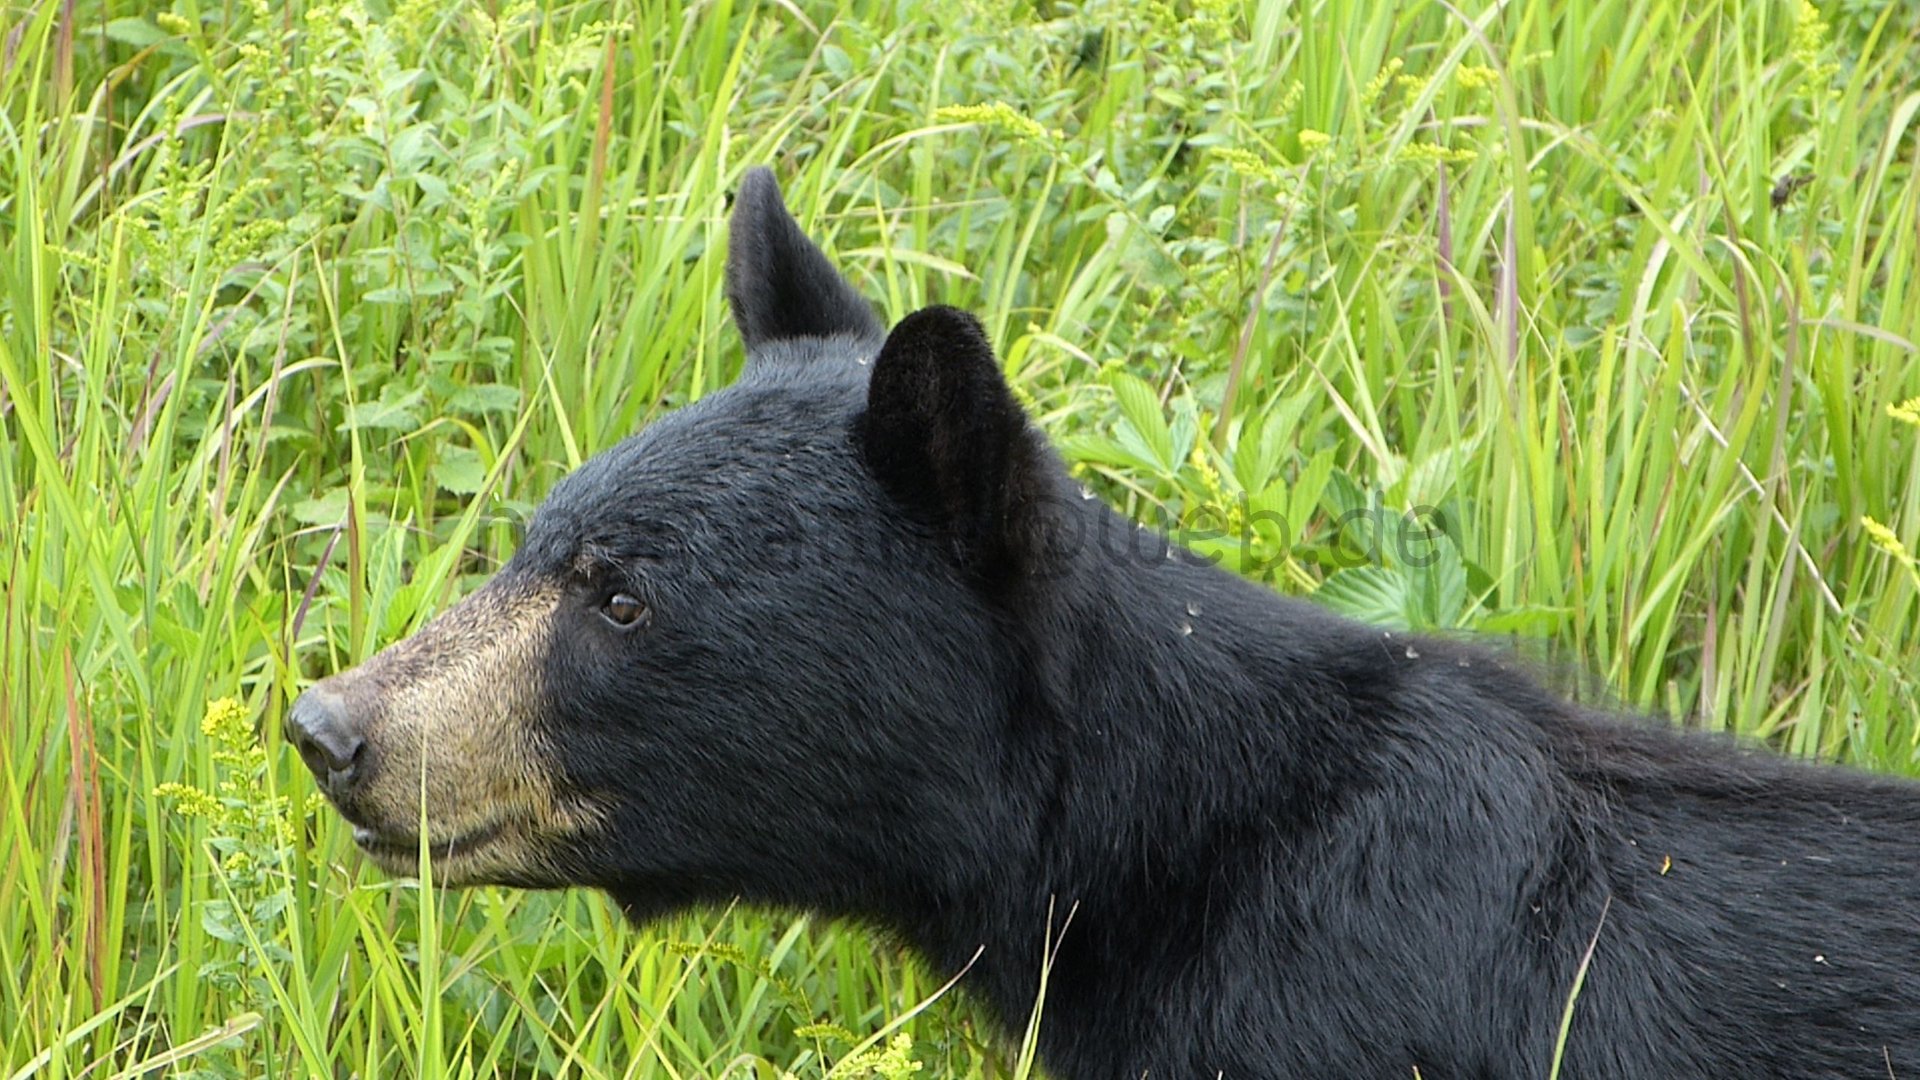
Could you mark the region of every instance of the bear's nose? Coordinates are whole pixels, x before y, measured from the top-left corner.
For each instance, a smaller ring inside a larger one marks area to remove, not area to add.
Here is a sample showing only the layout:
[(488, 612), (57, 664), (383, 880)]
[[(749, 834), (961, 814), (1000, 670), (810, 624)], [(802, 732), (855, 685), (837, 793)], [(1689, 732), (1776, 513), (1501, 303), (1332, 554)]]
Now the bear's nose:
[(341, 695), (321, 684), (299, 695), (286, 717), (284, 732), (325, 792), (335, 798), (343, 797), (354, 783), (366, 754), (366, 742), (355, 730), (346, 703)]

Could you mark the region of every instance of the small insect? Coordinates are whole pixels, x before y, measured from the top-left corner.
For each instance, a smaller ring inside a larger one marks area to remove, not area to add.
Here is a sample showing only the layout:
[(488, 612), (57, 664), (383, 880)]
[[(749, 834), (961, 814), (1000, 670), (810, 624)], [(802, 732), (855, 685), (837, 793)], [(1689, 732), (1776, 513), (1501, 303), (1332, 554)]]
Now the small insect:
[(1788, 202), (1797, 191), (1811, 183), (1814, 177), (1807, 174), (1788, 174), (1780, 177), (1771, 190), (1770, 201), (1773, 209), (1779, 210)]

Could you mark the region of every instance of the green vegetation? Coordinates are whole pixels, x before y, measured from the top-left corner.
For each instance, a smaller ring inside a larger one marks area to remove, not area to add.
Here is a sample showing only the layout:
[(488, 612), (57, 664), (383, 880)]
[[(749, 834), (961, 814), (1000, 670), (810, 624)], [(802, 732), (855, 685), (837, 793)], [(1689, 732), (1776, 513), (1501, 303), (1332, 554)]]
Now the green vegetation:
[(365, 869), (277, 731), (296, 689), (400, 636), (499, 565), (538, 497), (569, 468), (662, 412), (729, 382), (741, 359), (720, 294), (726, 192), (748, 164), (775, 163), (797, 213), (892, 318), (936, 299), (981, 313), (1020, 391), (1095, 489), (1251, 574), (1384, 623), (1503, 636), (1629, 705), (1769, 740), (1785, 752), (1913, 772), (1920, 654), (1920, 124), (1920, 16), (1906, 0), (1601, 0), (1000, 3), (692, 3), (184, 0), (0, 5), (0, 1018), (0, 1076), (536, 1076), (1019, 1075), (1022, 1048), (989, 1040), (974, 1015), (927, 974), (869, 935), (762, 912), (711, 913), (632, 933), (598, 896), (433, 891)]

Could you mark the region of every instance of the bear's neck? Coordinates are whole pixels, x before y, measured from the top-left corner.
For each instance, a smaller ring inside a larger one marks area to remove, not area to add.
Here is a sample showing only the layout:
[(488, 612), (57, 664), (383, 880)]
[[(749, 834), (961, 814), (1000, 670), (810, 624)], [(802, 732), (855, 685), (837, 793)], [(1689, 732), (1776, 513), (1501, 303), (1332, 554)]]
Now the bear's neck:
[(1009, 717), (1012, 731), (1045, 733), (1041, 790), (1022, 800), (1040, 809), (1031, 834), (1002, 838), (999, 850), (976, 853), (986, 868), (959, 894), (942, 896), (902, 931), (945, 973), (967, 971), (959, 984), (988, 1002), (1013, 1035), (1025, 1030), (1046, 977), (1040, 1032), (1042, 1059), (1059, 1077), (1134, 1074), (1157, 1063), (1153, 1076), (1190, 1060), (1191, 1023), (1167, 1023), (1159, 1009), (1174, 987), (1141, 985), (1138, 972), (1177, 972), (1182, 979), (1207, 979), (1204, 958), (1219, 955), (1223, 930), (1236, 916), (1220, 907), (1232, 896), (1260, 895), (1274, 902), (1273, 886), (1249, 887), (1245, 878), (1271, 875), (1314, 801), (1326, 807), (1341, 761), (1354, 758), (1333, 742), (1341, 690), (1326, 655), (1356, 627), (1163, 547), (1125, 526), (1046, 584), (1043, 610), (1024, 612), (1020, 621), (1043, 627), (1047, 650), (1032, 652), (1019, 707), (1037, 715)]

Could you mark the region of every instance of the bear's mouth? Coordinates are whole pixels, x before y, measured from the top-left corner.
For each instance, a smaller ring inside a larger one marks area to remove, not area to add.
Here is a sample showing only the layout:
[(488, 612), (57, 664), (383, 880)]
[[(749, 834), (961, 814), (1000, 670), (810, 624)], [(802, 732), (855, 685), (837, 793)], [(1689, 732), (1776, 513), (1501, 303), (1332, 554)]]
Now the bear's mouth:
[[(354, 842), (366, 853), (384, 866), (415, 866), (421, 853), (421, 838), (416, 834), (392, 834), (361, 826), (353, 830)], [(496, 821), (459, 834), (445, 842), (428, 842), (426, 849), (427, 856), (435, 863), (447, 862), (459, 857), (468, 857), (500, 837), (505, 827), (504, 821)]]

